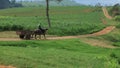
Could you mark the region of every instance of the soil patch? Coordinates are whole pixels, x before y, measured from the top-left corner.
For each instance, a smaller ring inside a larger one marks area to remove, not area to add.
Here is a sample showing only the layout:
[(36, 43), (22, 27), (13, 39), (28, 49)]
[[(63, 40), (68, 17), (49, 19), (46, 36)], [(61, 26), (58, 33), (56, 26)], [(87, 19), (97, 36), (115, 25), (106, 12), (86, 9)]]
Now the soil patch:
[(0, 65), (0, 68), (15, 68), (17, 67), (9, 66)]

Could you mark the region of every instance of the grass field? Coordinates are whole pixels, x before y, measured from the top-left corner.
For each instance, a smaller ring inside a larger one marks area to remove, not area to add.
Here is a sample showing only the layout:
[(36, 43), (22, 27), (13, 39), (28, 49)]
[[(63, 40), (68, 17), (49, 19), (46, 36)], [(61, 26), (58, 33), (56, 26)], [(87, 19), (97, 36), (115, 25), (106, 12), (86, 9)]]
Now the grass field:
[[(112, 20), (106, 19), (107, 23), (107, 25), (111, 25), (116, 26), (116, 29), (115, 29), (111, 32), (108, 34), (101, 36), (97, 37), (97, 39), (100, 39), (110, 41), (108, 42), (112, 43), (112, 45), (120, 47), (120, 37), (119, 39), (120, 35), (120, 28), (119, 17), (120, 15), (119, 15), (115, 17), (114, 16)], [(111, 8), (109, 6), (108, 8), (109, 12)], [(116, 19), (117, 19), (117, 20), (116, 21)]]
[(9, 65), (16, 66), (14, 67), (21, 68), (119, 68), (120, 66), (120, 60), (119, 49), (111, 49), (95, 47), (89, 45), (82, 42), (81, 41), (80, 39), (71, 39), (69, 40), (56, 40), (49, 41), (51, 40), (34, 41), (29, 41), (11, 42), (0, 42), (0, 64)]
[[(105, 35), (100, 36), (96, 37), (90, 37), (93, 39), (97, 40), (101, 40), (102, 42), (106, 41), (110, 43), (112, 45), (120, 47), (120, 37), (119, 39), (120, 35), (120, 27), (119, 18), (119, 14), (118, 16), (111, 18), (113, 19), (109, 19), (105, 18), (104, 20), (105, 20), (107, 26), (111, 26), (111, 25), (116, 27), (113, 31)], [(111, 7), (107, 7), (107, 10), (110, 11)], [(117, 21), (116, 19), (117, 17)], [(110, 14), (110, 13), (109, 12), (109, 14)]]
[[(0, 41), (0, 65), (9, 65), (14, 66), (18, 68), (120, 68), (120, 48), (111, 49), (109, 48), (105, 48), (94, 46), (92, 46), (89, 44), (84, 43), (82, 37), (81, 39), (77, 39), (59, 40), (34, 40), (24, 41), (26, 40), (20, 41)], [(99, 39), (104, 42), (105, 41), (109, 41), (112, 45), (116, 46), (120, 46), (120, 41), (119, 36), (120, 38), (120, 31), (119, 33), (120, 28), (118, 26), (119, 23), (114, 20), (110, 20), (106, 19), (108, 21), (107, 25), (104, 25), (101, 20), (101, 17), (105, 18), (102, 12), (100, 11), (96, 11), (95, 7), (79, 6), (77, 7), (51, 7), (50, 14), (52, 26), (53, 27), (49, 29), (48, 34), (55, 35), (75, 35), (92, 33), (98, 31), (102, 29), (106, 26), (109, 25), (113, 25), (117, 26), (117, 28), (109, 34), (97, 37), (90, 37), (89, 40), (92, 38), (93, 39)], [(38, 8), (39, 7), (33, 8), (14, 8), (10, 9), (0, 10), (0, 29), (1, 31), (6, 30), (26, 29), (28, 29), (32, 30), (38, 28), (36, 27), (40, 22), (43, 27), (48, 27), (45, 15), (45, 9), (44, 7)], [(1, 37), (9, 37), (16, 38), (15, 32), (10, 31), (12, 32), (6, 31), (8, 32), (2, 32), (0, 33)]]
[[(72, 35), (87, 34), (95, 32), (100, 30), (104, 28), (106, 26), (104, 25), (103, 24), (101, 20), (102, 16), (104, 19), (104, 17), (102, 13), (102, 12), (95, 11), (95, 8), (93, 7), (82, 6), (78, 6), (76, 7), (51, 7), (50, 10), (50, 17), (52, 26), (53, 27), (49, 29), (48, 34), (55, 35)], [(3, 15), (1, 16), (0, 17), (0, 22), (1, 26), (0, 24), (1, 31), (6, 30), (13, 30), (26, 29), (24, 30), (28, 29), (33, 30), (37, 28), (38, 26), (36, 25), (41, 24), (43, 28), (44, 27), (48, 28), (47, 19), (46, 21), (45, 12), (45, 7), (40, 7), (42, 8), (37, 7), (34, 7), (30, 8), (14, 8), (10, 9), (0, 10), (0, 15)]]

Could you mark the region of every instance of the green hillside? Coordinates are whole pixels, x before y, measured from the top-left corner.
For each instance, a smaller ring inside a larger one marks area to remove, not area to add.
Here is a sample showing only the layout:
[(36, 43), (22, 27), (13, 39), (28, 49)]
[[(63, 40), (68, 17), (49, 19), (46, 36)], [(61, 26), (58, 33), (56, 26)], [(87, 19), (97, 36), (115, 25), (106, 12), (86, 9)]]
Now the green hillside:
[[(101, 18), (104, 18), (104, 16), (102, 12), (96, 11), (97, 10), (93, 7), (83, 6), (74, 7), (74, 6), (72, 7), (51, 7), (50, 10), (50, 17), (52, 26), (53, 27), (49, 29), (48, 34), (55, 35), (72, 35), (87, 34), (95, 32), (101, 30), (105, 25), (104, 26), (101, 20)], [(1, 27), (0, 25), (1, 31), (6, 30), (15, 30), (26, 29), (24, 30), (28, 29), (33, 30), (37, 28), (38, 26), (36, 25), (41, 24), (43, 28), (44, 27), (48, 28), (46, 27), (48, 27), (46, 16), (45, 9), (45, 7), (40, 7), (42, 8), (36, 7), (33, 7), (29, 8), (14, 8), (10, 9), (0, 10), (0, 16), (1, 14), (0, 19), (1, 17), (0, 21)]]
[[(75, 2), (75, 1), (68, 0), (64, 0), (60, 2), (58, 2), (54, 0), (52, 1), (50, 1), (50, 6), (79, 6), (80, 4)], [(42, 1), (31, 1), (33, 2), (29, 1), (23, 1), (22, 4), (23, 6), (28, 7), (33, 7), (40, 6), (38, 7), (46, 6), (46, 4), (45, 0), (40, 0)], [(21, 2), (20, 1), (20, 3), (21, 3)]]
[[(68, 35), (72, 36), (75, 35), (88, 34), (96, 32), (101, 30), (107, 26), (117, 26), (114, 30), (107, 34), (99, 36), (81, 37), (74, 39), (65, 39), (63, 38), (62, 40), (56, 39), (58, 40), (52, 39), (47, 39), (33, 40), (35, 39), (27, 40), (20, 40), (16, 34), (15, 35), (15, 31), (20, 30), (33, 30), (37, 28), (38, 28), (38, 24), (41, 24), (42, 27), (47, 28), (48, 28), (48, 26), (46, 18), (45, 7), (32, 7), (12, 8), (8, 9), (0, 10), (0, 32), (0, 40), (1, 38), (0, 45), (0, 65), (13, 66), (17, 68), (120, 68), (120, 23), (113, 18), (114, 19), (109, 19), (105, 18), (102, 11), (101, 12), (101, 8), (88, 6), (60, 6), (51, 6), (50, 9), (50, 16), (52, 27), (50, 28), (49, 29), (47, 34), (50, 35), (51, 38), (57, 35), (61, 36)], [(6, 41), (6, 39), (8, 39), (11, 41)], [(12, 39), (16, 39), (13, 42)], [(85, 40), (87, 39), (88, 41)]]

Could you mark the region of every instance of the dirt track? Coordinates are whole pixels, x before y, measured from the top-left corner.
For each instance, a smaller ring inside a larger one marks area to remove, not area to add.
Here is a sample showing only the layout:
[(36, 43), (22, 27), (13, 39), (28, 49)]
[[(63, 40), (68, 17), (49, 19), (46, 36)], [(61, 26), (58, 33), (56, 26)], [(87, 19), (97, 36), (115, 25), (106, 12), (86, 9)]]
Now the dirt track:
[(107, 27), (100, 31), (92, 34), (81, 35), (75, 36), (68, 36), (56, 37), (48, 37), (47, 39), (51, 40), (64, 39), (79, 38), (82, 37), (88, 37), (97, 36), (104, 35), (112, 31), (115, 27), (116, 26), (111, 26)]
[(109, 15), (109, 14), (106, 8), (104, 7), (102, 7), (103, 12), (106, 17), (106, 18), (111, 19), (113, 18)]
[[(60, 36), (62, 37), (58, 36), (51, 36), (53, 37), (49, 36), (47, 38), (47, 40), (54, 40), (67, 39), (78, 38), (83, 37), (87, 37), (98, 36), (106, 34), (112, 31), (115, 27), (116, 26), (109, 26), (100, 31), (92, 34), (81, 35), (75, 36)], [(21, 39), (17, 38), (0, 38), (0, 41), (21, 41)]]
[(0, 68), (15, 68), (17, 67), (9, 66), (0, 65)]

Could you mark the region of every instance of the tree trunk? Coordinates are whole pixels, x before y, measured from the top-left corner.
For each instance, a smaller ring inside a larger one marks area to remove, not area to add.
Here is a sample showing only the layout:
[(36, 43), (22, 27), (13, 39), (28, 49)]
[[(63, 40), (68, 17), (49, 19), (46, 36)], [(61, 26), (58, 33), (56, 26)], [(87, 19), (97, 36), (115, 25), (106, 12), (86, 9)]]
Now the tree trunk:
[(50, 19), (49, 14), (49, 0), (46, 0), (46, 15), (49, 27), (51, 27)]

